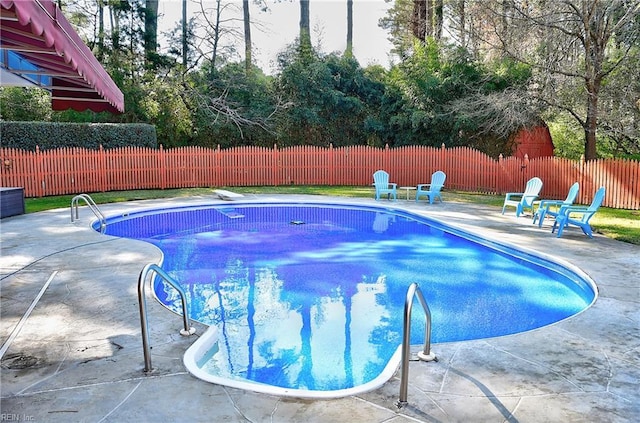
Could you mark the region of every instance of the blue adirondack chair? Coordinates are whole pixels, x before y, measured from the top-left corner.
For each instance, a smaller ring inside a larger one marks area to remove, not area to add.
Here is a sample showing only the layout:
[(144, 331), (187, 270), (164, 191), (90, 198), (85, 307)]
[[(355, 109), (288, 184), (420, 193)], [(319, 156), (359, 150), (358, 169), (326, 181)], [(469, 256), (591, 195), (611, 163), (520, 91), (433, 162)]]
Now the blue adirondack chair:
[(541, 200), (533, 217), (533, 224), (535, 224), (538, 219), (538, 226), (541, 227), (546, 215), (557, 216), (559, 209), (563, 206), (572, 206), (579, 192), (579, 183), (575, 182), (570, 188), (567, 196), (565, 200)]
[[(589, 223), (590, 220), (600, 207), (604, 199), (606, 190), (605, 187), (600, 187), (595, 194), (591, 204), (587, 207), (581, 206), (563, 206), (559, 211), (552, 229), (552, 233), (558, 228), (557, 237), (561, 237), (563, 232), (564, 228), (571, 224), (578, 226), (589, 238), (593, 238), (593, 233)], [(580, 218), (572, 217), (578, 214)]]
[(394, 202), (397, 198), (396, 189), (398, 184), (389, 182), (389, 175), (386, 171), (382, 170), (377, 170), (373, 175), (375, 190), (375, 199), (379, 200), (382, 195), (386, 194), (388, 199), (390, 199), (392, 195)]
[(512, 206), (516, 208), (516, 216), (518, 217), (523, 213), (525, 208), (530, 208), (533, 214), (533, 203), (538, 197), (543, 184), (540, 178), (534, 177), (528, 181), (525, 188), (525, 192), (521, 193), (506, 193), (502, 211), (503, 215), (507, 206)]
[(438, 198), (442, 203), (441, 193), (440, 193), (443, 186), (446, 178), (446, 174), (442, 171), (435, 171), (431, 176), (431, 182), (428, 184), (418, 184), (417, 188), (415, 201), (418, 202), (419, 198), (424, 196), (428, 197), (429, 203), (433, 204), (434, 199)]

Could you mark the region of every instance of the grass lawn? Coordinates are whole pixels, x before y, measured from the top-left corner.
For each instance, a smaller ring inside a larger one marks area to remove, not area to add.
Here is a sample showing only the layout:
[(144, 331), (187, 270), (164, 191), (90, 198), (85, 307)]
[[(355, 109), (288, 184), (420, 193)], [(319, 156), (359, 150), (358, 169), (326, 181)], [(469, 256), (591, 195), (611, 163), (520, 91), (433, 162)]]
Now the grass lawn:
[[(591, 221), (591, 225), (594, 231), (610, 238), (629, 243), (640, 245), (640, 211), (616, 209), (601, 207)], [(299, 194), (338, 196), (347, 197), (373, 197), (373, 191), (372, 187), (330, 186), (269, 186), (267, 187), (227, 187), (231, 191), (240, 193)], [(184, 197), (202, 195), (209, 195), (213, 192), (211, 188), (190, 188), (188, 189), (149, 190), (140, 190), (94, 193), (90, 194), (94, 201), (98, 204), (149, 199)], [(497, 207), (502, 207), (504, 197), (502, 196), (453, 191), (443, 191), (446, 201), (482, 204)], [(51, 209), (69, 207), (73, 195), (30, 198), (25, 199), (26, 212), (31, 213)]]

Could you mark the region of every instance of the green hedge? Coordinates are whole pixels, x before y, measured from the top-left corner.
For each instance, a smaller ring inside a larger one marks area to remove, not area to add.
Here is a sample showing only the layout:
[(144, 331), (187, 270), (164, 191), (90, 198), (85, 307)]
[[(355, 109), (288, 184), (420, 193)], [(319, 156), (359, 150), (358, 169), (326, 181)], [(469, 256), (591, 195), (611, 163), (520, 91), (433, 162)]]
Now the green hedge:
[(97, 149), (101, 146), (106, 149), (128, 146), (135, 146), (157, 148), (156, 126), (145, 124), (82, 123), (38, 122), (0, 122), (0, 134), (2, 141), (2, 147), (9, 148), (15, 148), (33, 151), (37, 146), (42, 150), (48, 150), (63, 147), (79, 147), (91, 149)]

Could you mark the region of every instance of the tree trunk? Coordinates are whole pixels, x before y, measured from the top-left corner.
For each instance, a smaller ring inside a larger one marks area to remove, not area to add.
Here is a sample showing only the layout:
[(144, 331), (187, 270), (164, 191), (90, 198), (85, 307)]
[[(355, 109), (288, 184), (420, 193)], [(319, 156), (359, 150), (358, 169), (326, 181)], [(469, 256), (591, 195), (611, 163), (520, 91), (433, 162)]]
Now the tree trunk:
[(220, 29), (222, 8), (221, 0), (217, 0), (216, 3), (215, 13), (215, 17), (214, 21), (215, 23), (213, 39), (212, 45), (213, 43), (211, 62), (211, 75), (213, 76), (215, 73), (217, 58), (218, 47), (221, 35)]
[(587, 98), (587, 114), (584, 122), (585, 138), (585, 143), (584, 156), (587, 161), (597, 159), (596, 139), (598, 120), (598, 105), (600, 90), (602, 83), (602, 64), (604, 60), (604, 51), (607, 44), (588, 39), (585, 42), (585, 48), (588, 59), (585, 63), (586, 76), (585, 80), (586, 84)]
[(347, 0), (347, 41), (346, 45), (345, 56), (350, 58), (353, 57), (353, 0)]
[(467, 47), (466, 32), (467, 34), (466, 27), (466, 11), (465, 4), (466, 0), (458, 0), (457, 9), (459, 17), (459, 23), (460, 29), (459, 27), (460, 45), (465, 48)]
[(246, 75), (250, 74), (252, 67), (252, 52), (250, 24), (250, 19), (249, 0), (243, 0), (243, 12), (244, 30), (245, 52), (245, 71)]
[(146, 0), (144, 14), (144, 21), (145, 25), (144, 40), (145, 56), (148, 60), (151, 55), (157, 52), (157, 39), (158, 17), (158, 6), (159, 0)]
[(119, 11), (112, 6), (110, 6), (109, 11), (111, 29), (111, 34), (112, 46), (113, 50), (116, 54), (119, 50), (120, 46), (120, 28)]
[(426, 6), (425, 4), (426, 12), (426, 36), (428, 36), (432, 37), (434, 34), (434, 12), (433, 1), (435, 0), (426, 0)]
[(591, 92), (588, 96), (587, 115), (584, 128), (585, 132), (585, 150), (584, 156), (586, 161), (597, 159), (596, 138), (597, 127), (598, 121), (597, 117), (598, 109), (598, 95), (591, 95)]
[(97, 58), (99, 61), (103, 61), (105, 51), (104, 46), (104, 37), (105, 33), (104, 28), (104, 2), (101, 0), (97, 0), (98, 14), (98, 29), (97, 52)]
[(427, 4), (425, 0), (414, 0), (413, 9), (412, 32), (415, 38), (416, 38), (422, 42), (425, 42), (427, 33)]
[(435, 0), (434, 15), (434, 33), (433, 35), (435, 39), (439, 41), (442, 37), (443, 23), (443, 0)]
[(597, 149), (598, 105), (601, 86), (604, 75), (603, 66), (606, 60), (607, 44), (612, 34), (606, 14), (603, 10), (597, 7), (588, 8), (583, 4), (582, 12), (584, 33), (583, 44), (585, 56), (585, 79), (587, 95), (587, 114), (584, 125), (585, 133), (585, 145), (584, 156), (587, 161), (597, 159)]
[(187, 34), (188, 30), (187, 19), (187, 0), (183, 0), (182, 3), (182, 66), (186, 69), (188, 62), (188, 44), (187, 42), (188, 38)]
[(309, 20), (310, 13), (309, 4), (309, 0), (300, 0), (300, 36), (299, 34), (300, 42), (300, 48), (299, 52), (302, 57), (306, 57), (311, 55), (312, 47), (311, 43), (310, 30), (310, 18)]

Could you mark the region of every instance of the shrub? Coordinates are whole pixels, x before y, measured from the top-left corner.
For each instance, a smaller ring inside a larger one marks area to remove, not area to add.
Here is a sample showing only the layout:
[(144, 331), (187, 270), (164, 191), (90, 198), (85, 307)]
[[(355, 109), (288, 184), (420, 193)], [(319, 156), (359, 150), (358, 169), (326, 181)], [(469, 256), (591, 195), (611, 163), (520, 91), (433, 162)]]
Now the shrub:
[(0, 122), (0, 132), (2, 136), (2, 146), (8, 148), (15, 148), (27, 150), (35, 150), (36, 146), (43, 150), (47, 150), (64, 147), (78, 147), (92, 149), (97, 149), (101, 146), (106, 149), (128, 146), (135, 146), (157, 148), (156, 128), (152, 125), (144, 124), (81, 123), (41, 122)]

